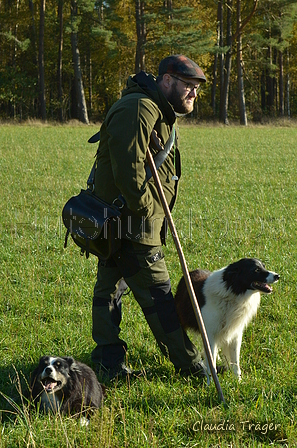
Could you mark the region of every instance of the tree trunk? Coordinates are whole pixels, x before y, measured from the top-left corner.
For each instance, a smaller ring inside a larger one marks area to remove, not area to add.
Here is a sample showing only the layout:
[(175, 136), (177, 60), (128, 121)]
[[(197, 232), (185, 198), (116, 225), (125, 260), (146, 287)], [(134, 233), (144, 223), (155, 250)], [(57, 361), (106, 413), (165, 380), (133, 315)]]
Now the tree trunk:
[(243, 70), (242, 46), (242, 35), (240, 31), (241, 27), (241, 0), (237, 0), (237, 69), (238, 91), (239, 110), (240, 118), (240, 124), (247, 126), (247, 119), (245, 101), (244, 89)]
[(214, 57), (213, 70), (213, 75), (211, 91), (211, 107), (213, 111), (213, 115), (215, 118), (216, 114), (216, 91), (217, 77), (218, 53), (216, 53)]
[(15, 38), (14, 43), (13, 60), (13, 65), (15, 68), (17, 56), (17, 47), (18, 29), (18, 18), (19, 4), (19, 0), (17, 0), (16, 3), (16, 17), (14, 29), (14, 36)]
[(31, 13), (32, 19), (32, 29), (30, 34), (31, 40), (32, 45), (34, 50), (34, 61), (33, 61), (36, 67), (37, 67), (38, 63), (38, 60), (36, 46), (36, 39), (37, 41), (36, 35), (36, 31), (34, 13), (34, 8), (33, 1), (31, 0), (29, 0), (29, 8)]
[(78, 46), (77, 35), (75, 24), (77, 13), (77, 4), (75, 0), (72, 0), (71, 5), (71, 17), (73, 28), (72, 26), (71, 38), (71, 42), (73, 62), (74, 67), (75, 83), (76, 97), (77, 101), (78, 115), (78, 120), (86, 124), (89, 124), (89, 122), (86, 103), (83, 84), (80, 60), (80, 55)]
[(222, 102), (220, 110), (220, 121), (225, 124), (229, 124), (228, 117), (228, 106), (230, 79), (231, 68), (232, 56), (232, 6), (233, 0), (227, 0), (227, 45), (229, 48), (226, 54), (225, 63), (224, 83), (223, 88), (222, 98)]
[[(273, 111), (274, 101), (274, 82), (272, 70), (273, 64), (273, 50), (271, 45), (268, 45), (267, 56), (267, 58), (269, 66), (267, 70), (266, 81), (266, 85), (267, 99), (266, 101), (267, 109), (270, 115), (272, 115)], [(268, 37), (270, 41), (272, 37), (271, 27), (271, 23), (269, 22), (268, 33)]]
[(140, 70), (145, 70), (145, 52), (144, 48), (146, 41), (146, 25), (144, 17), (144, 1), (139, 0), (135, 0), (135, 8), (136, 26), (137, 40), (135, 60), (135, 73), (142, 71)]
[(90, 56), (90, 54), (88, 58), (89, 72), (89, 106), (88, 106), (90, 111), (92, 111), (93, 105), (93, 100), (92, 102), (93, 97), (92, 82), (92, 60)]
[(289, 72), (290, 64), (290, 56), (289, 49), (287, 49), (287, 77), (286, 86), (287, 84), (286, 93), (287, 112), (287, 116), (290, 118), (291, 117), (290, 102), (290, 76)]
[(272, 55), (272, 48), (270, 45), (268, 48), (268, 56), (269, 66), (267, 71), (266, 82), (267, 102), (267, 108), (270, 115), (274, 114), (273, 113), (274, 105), (274, 79), (272, 75), (273, 58)]
[(283, 59), (283, 55), (282, 51), (279, 51), (279, 114), (282, 118), (284, 115), (284, 76)]
[(266, 111), (266, 70), (263, 70), (261, 76), (261, 107), (262, 111)]
[[(213, 115), (215, 118), (216, 114), (216, 95), (217, 75), (218, 57), (218, 53), (216, 53), (214, 57), (213, 70), (213, 76), (211, 92), (211, 106), (213, 111)], [(217, 47), (221, 46), (220, 45), (220, 5), (218, 5), (222, 2), (218, 2), (217, 19)]]
[(40, 112), (41, 118), (44, 122), (46, 119), (46, 108), (45, 87), (45, 83), (44, 60), (44, 31), (45, 9), (45, 0), (41, 0), (40, 5), (40, 14), (39, 37), (39, 55), (38, 59), (39, 67), (39, 90)]
[[(224, 100), (224, 72), (225, 56), (223, 52), (221, 51), (219, 55), (220, 77), (220, 111), (219, 116), (221, 117)], [(223, 18), (223, 1), (218, 0), (218, 12), (219, 36), (219, 45), (221, 49), (224, 47), (224, 32), (223, 23), (224, 25)]]
[(63, 106), (63, 83), (62, 72), (62, 68), (63, 38), (63, 0), (59, 0), (58, 8), (59, 26), (59, 42), (58, 65), (57, 73), (58, 87), (58, 93), (59, 109), (58, 113), (59, 117), (59, 119), (62, 123), (64, 121)]
[[(31, 15), (31, 19), (32, 17), (31, 23), (29, 26), (29, 34), (31, 42), (33, 49), (33, 53), (32, 62), (34, 67), (36, 67), (36, 71), (37, 71), (36, 75), (39, 81), (38, 55), (37, 46), (37, 37), (35, 21), (34, 12), (34, 5), (32, 0), (29, 0), (29, 8)], [(38, 110), (36, 110), (37, 102), (33, 101), (33, 115), (34, 117), (38, 116)]]

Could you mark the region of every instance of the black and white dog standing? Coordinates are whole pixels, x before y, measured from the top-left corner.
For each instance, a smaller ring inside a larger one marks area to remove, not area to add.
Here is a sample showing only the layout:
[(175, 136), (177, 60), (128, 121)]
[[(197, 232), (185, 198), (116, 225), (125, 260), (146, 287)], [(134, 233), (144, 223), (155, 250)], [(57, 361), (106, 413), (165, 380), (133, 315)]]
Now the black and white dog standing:
[[(256, 313), (260, 303), (260, 293), (269, 294), (273, 291), (270, 285), (279, 280), (279, 274), (266, 270), (264, 265), (259, 259), (245, 258), (214, 272), (199, 269), (189, 272), (208, 336), (215, 368), (219, 349), (221, 349), (235, 375), (240, 379), (241, 375), (239, 360), (243, 331)], [(175, 303), (181, 324), (184, 329), (192, 329), (197, 332), (199, 331), (198, 325), (183, 277), (179, 283), (175, 297)]]
[(78, 413), (76, 414), (88, 416), (91, 411), (100, 407), (103, 399), (103, 390), (93, 370), (88, 366), (80, 362), (76, 361), (71, 357), (64, 357), (42, 356), (37, 367), (32, 374), (31, 383), (31, 390), (32, 398), (36, 406), (39, 406), (41, 411), (65, 414)]

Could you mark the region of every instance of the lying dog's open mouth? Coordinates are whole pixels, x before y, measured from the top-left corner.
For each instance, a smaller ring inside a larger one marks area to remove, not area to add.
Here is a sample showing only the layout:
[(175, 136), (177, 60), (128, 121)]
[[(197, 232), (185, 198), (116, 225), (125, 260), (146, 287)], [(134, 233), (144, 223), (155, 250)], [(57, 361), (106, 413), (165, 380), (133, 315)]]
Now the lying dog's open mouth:
[(257, 281), (253, 282), (252, 281), (251, 287), (256, 290), (260, 291), (266, 294), (268, 294), (272, 293), (273, 290), (271, 286), (270, 286), (266, 283), (261, 282)]
[(60, 388), (62, 383), (59, 381), (57, 381), (49, 377), (42, 379), (42, 384), (46, 392), (51, 393), (55, 391), (55, 390)]

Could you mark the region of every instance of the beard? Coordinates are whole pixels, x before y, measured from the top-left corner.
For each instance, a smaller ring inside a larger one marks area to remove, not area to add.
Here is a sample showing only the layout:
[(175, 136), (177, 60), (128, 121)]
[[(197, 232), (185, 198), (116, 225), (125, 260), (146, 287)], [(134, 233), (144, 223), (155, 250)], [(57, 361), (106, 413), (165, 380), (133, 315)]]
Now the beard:
[(194, 106), (194, 102), (188, 95), (188, 94), (184, 97), (183, 98), (181, 94), (177, 89), (177, 83), (176, 83), (172, 85), (172, 87), (171, 91), (167, 98), (168, 101), (172, 106), (175, 112), (179, 114), (187, 114), (193, 111)]

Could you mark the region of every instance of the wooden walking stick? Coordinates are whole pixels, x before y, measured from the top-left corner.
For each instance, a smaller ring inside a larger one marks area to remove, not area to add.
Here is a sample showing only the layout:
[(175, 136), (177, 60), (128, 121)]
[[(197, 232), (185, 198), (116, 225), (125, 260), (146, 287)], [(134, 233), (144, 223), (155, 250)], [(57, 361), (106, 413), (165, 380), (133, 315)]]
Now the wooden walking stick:
[(149, 149), (148, 148), (146, 156), (149, 166), (156, 185), (157, 189), (172, 235), (178, 254), (188, 292), (190, 297), (194, 312), (197, 320), (203, 343), (208, 362), (211, 372), (219, 397), (220, 401), (226, 404), (218, 378), (216, 370), (214, 366), (210, 347), (206, 331), (201, 313), (193, 287), (183, 252), (175, 226), (171, 214), (156, 168), (154, 160)]

